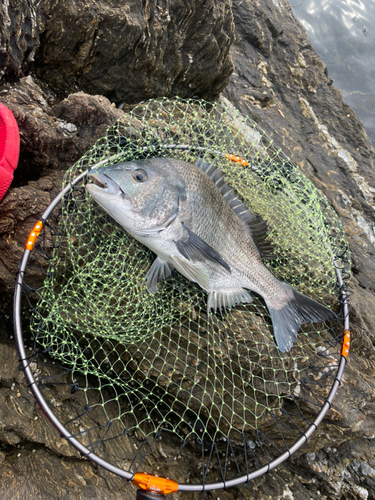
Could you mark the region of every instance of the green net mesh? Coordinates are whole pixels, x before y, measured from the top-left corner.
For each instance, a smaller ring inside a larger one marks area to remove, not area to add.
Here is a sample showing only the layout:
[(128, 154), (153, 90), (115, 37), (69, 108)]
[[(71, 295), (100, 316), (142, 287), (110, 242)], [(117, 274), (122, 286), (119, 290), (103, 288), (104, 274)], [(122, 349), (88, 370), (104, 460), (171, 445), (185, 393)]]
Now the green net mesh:
[[(256, 297), (252, 304), (233, 307), (225, 312), (206, 315), (206, 292), (177, 273), (159, 284), (159, 291), (153, 295), (147, 292), (145, 276), (154, 258), (153, 254), (128, 234), (95, 203), (85, 191), (83, 178), (63, 199), (58, 225), (59, 241), (49, 259), (49, 274), (39, 292), (39, 299), (32, 316), (31, 329), (38, 344), (48, 349), (53, 358), (68, 368), (72, 382), (87, 380), (80, 388), (83, 405), (100, 408), (108, 421), (145, 439), (163, 429), (184, 442), (192, 438), (211, 441), (226, 439), (241, 442), (244, 434), (267, 429), (273, 415), (277, 415), (293, 396), (301, 396), (305, 390), (304, 377), (311, 377), (311, 366), (317, 363), (319, 353), (335, 343), (342, 332), (342, 324), (303, 324), (291, 352), (282, 354), (275, 345), (268, 311), (262, 299)], [(102, 138), (67, 172), (65, 182), (69, 183), (99, 162), (106, 164), (151, 157), (172, 156), (193, 163), (198, 158), (217, 162), (230, 184), (249, 208), (267, 221), (275, 258), (265, 263), (276, 277), (338, 312), (340, 308), (334, 258), (340, 267), (348, 267), (345, 237), (339, 220), (323, 197), (291, 161), (282, 154), (256, 124), (236, 111), (228, 104), (210, 104), (194, 101), (160, 99), (149, 101), (136, 107), (113, 125)], [(227, 154), (237, 155), (249, 165), (228, 160)]]

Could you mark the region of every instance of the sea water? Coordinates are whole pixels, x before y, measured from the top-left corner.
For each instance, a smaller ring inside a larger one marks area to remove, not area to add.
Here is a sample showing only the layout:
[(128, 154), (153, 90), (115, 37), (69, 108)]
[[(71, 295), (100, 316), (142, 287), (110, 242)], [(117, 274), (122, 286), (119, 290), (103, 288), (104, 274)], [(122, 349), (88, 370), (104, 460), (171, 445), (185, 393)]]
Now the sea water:
[(375, 0), (289, 0), (295, 15), (305, 28), (312, 44), (328, 67), (328, 76), (334, 80), (333, 86), (341, 90), (344, 101), (351, 106), (365, 127), (368, 135), (375, 147)]

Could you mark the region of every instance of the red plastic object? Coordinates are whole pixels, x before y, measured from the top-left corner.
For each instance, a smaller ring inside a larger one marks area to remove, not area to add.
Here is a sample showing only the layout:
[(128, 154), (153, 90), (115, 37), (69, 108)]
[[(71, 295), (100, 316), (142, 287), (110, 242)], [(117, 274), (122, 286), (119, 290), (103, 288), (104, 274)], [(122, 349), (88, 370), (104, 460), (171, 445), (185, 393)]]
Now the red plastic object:
[(10, 185), (13, 179), (13, 173), (18, 164), (20, 144), (19, 132), (17, 123), (11, 111), (7, 107), (0, 103), (0, 201), (4, 196)]

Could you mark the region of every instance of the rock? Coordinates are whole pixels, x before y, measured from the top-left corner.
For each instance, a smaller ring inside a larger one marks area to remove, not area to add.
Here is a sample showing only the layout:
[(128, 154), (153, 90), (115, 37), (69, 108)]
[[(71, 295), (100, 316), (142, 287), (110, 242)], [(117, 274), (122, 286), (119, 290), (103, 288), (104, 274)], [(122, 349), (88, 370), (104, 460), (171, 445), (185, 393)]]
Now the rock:
[(35, 53), (39, 45), (39, 31), (43, 25), (42, 16), (37, 14), (37, 10), (33, 4), (23, 0), (11, 2), (6, 2), (2, 8), (2, 14), (0, 18), (0, 83), (17, 81), (21, 77), (25, 76), (24, 72), (27, 73), (29, 65), (34, 59)]
[[(309, 43), (305, 32), (293, 15), (286, 0), (245, 0), (233, 3), (236, 37), (220, 73), (214, 56), (202, 57), (202, 64), (187, 77), (191, 90), (163, 81), (164, 72), (176, 75), (161, 63), (159, 72), (149, 87), (137, 90), (130, 74), (121, 97), (103, 89), (99, 91), (115, 100), (124, 100), (130, 104), (145, 97), (178, 92), (182, 95), (216, 95), (225, 84), (232, 59), (236, 68), (222, 97), (258, 122), (324, 194), (342, 220), (352, 250), (351, 311), (352, 346), (342, 385), (339, 389), (332, 410), (303, 448), (275, 470), (239, 488), (215, 492), (215, 498), (226, 500), (237, 498), (267, 500), (271, 497), (279, 500), (342, 499), (374, 499), (375, 440), (374, 436), (375, 354), (375, 282), (374, 151), (363, 127), (327, 76), (325, 66)], [(113, 107), (104, 97), (95, 97), (79, 92), (56, 104), (50, 99), (47, 85), (44, 94), (29, 77), (2, 89), (0, 99), (14, 111), (22, 133), (20, 166), (13, 186), (0, 205), (2, 239), (1, 246), (0, 281), (4, 300), (0, 322), (2, 336), (0, 357), (1, 403), (0, 460), (1, 498), (102, 498), (115, 499), (133, 494), (134, 488), (89, 462), (80, 459), (73, 449), (60, 439), (38, 409), (22, 380), (11, 337), (10, 308), (15, 271), (29, 228), (60, 188), (64, 170), (84, 152), (122, 112)], [(52, 65), (53, 48), (46, 49), (47, 40), (58, 44), (51, 20), (37, 26), (44, 36), (36, 44), (39, 77), (44, 81), (70, 91), (75, 85), (97, 93), (95, 85), (111, 85), (106, 78), (102, 79), (94, 57), (92, 67), (84, 65), (86, 54), (99, 55), (93, 47), (95, 29), (100, 29), (99, 15), (91, 11), (81, 19), (93, 20), (93, 24), (83, 28), (77, 46), (75, 66), (68, 67), (61, 49), (60, 73), (68, 75), (67, 82), (63, 83)], [(174, 446), (167, 440), (159, 443), (144, 465), (156, 469), (165, 456), (169, 457), (159, 471), (184, 482), (200, 480), (200, 459), (191, 447), (185, 447), (178, 459)], [(112, 460), (127, 460), (128, 443), (124, 438), (106, 442), (105, 451)], [(64, 400), (62, 392), (56, 391), (53, 404), (56, 412), (68, 412), (75, 399)], [(149, 19), (156, 35), (162, 37), (163, 12)], [(196, 500), (212, 498), (211, 493), (179, 494), (169, 497)], [(208, 26), (218, 11), (224, 13), (228, 3), (215, 4), (214, 13), (202, 17)], [(230, 47), (230, 22), (222, 28), (227, 37), (219, 47)], [(69, 5), (53, 7), (59, 12), (75, 16)], [(131, 51), (127, 63), (137, 70), (139, 62)], [(24, 57), (28, 49), (12, 49), (13, 58)], [(170, 8), (171, 26), (177, 17), (177, 10)], [(65, 35), (65, 20), (60, 31), (62, 48)], [(44, 369), (51, 375), (58, 373), (53, 365)], [(134, 27), (140, 15), (134, 6)], [(196, 12), (192, 6), (192, 19), (197, 24)], [(74, 52), (74, 44), (68, 44), (68, 53)], [(205, 68), (207, 79), (204, 83), (201, 68)], [(72, 29), (72, 40), (80, 32)], [(78, 4), (77, 12), (82, 12), (83, 4)], [(113, 12), (108, 8), (106, 12), (109, 19)], [(10, 78), (9, 59), (6, 76)], [(12, 78), (20, 74), (14, 71)]]
[(55, 196), (61, 191), (64, 169), (82, 156), (116, 119), (125, 114), (113, 105), (104, 96), (92, 96), (82, 93), (72, 94), (68, 98), (53, 106), (49, 104), (47, 96), (30, 77), (25, 77), (15, 84), (4, 88), (0, 93), (0, 101), (12, 110), (19, 127), (21, 140), (20, 149), (20, 159), (11, 188), (2, 201), (0, 208), (0, 275), (0, 285), (3, 292), (13, 289), (14, 278), (28, 233)]
[[(2, 56), (6, 81), (34, 72), (61, 96), (80, 90), (108, 97), (111, 101), (133, 103), (155, 96), (172, 96), (191, 97), (195, 95), (209, 99), (216, 98), (228, 81), (233, 66), (228, 52), (234, 36), (234, 29), (230, 0), (214, 0), (158, 2), (154, 0), (102, 1), (94, 3), (84, 0), (73, 2), (51, 2), (43, 0), (35, 5), (22, 0), (11, 10), (7, 3), (4, 9), (4, 31), (1, 38)], [(18, 26), (24, 27), (19, 34)]]
[(13, 85), (4, 86), (0, 92), (0, 101), (8, 107), (13, 113), (19, 126), (21, 142), (21, 152), (18, 167), (15, 172), (15, 181), (12, 186), (24, 185), (28, 180), (38, 180), (43, 171), (65, 169), (67, 164), (71, 164), (75, 161), (92, 145), (95, 140), (103, 135), (107, 127), (123, 114), (103, 96), (91, 96), (81, 93), (74, 94), (57, 104), (53, 105), (53, 96), (47, 88), (45, 93), (29, 75)]
[[(56, 454), (51, 453), (46, 449), (37, 445), (27, 445), (15, 449), (14, 453), (8, 454), (6, 462), (2, 464), (0, 487), (0, 495), (3, 500), (9, 500), (18, 499), (29, 500), (33, 499), (46, 500), (61, 498), (68, 500), (94, 500), (98, 499), (115, 500), (121, 500), (132, 491), (135, 498), (135, 488), (131, 485), (124, 484), (122, 480), (112, 474), (95, 470), (89, 461), (85, 461), (79, 458), (66, 459)], [(46, 480), (47, 476), (51, 479)]]

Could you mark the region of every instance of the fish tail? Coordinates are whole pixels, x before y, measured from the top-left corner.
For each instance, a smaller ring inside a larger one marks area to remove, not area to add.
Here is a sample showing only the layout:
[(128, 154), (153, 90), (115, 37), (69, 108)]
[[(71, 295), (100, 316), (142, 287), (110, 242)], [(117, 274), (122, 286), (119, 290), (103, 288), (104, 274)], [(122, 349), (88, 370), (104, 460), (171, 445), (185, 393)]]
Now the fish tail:
[(284, 300), (266, 301), (271, 317), (275, 339), (278, 346), (281, 352), (288, 352), (292, 347), (297, 338), (298, 331), (302, 323), (311, 323), (334, 320), (337, 317), (335, 313), (323, 305), (297, 291), (290, 286), (284, 283), (280, 283), (284, 291)]

